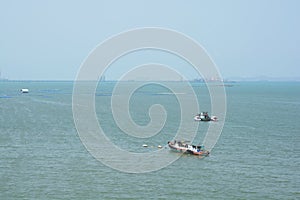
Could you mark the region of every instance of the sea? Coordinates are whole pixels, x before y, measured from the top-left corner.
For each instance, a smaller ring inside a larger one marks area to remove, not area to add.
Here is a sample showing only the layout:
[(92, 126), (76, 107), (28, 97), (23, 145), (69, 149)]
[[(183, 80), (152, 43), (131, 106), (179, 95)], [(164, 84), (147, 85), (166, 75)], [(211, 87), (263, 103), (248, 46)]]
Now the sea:
[[(179, 158), (159, 169), (133, 172), (116, 169), (93, 155), (81, 137), (74, 120), (73, 103), (73, 81), (0, 81), (0, 200), (22, 199), (139, 199), (300, 199), (300, 82), (234, 82), (225, 84), (226, 100), (226, 110), (224, 122), (195, 122), (192, 117), (202, 111), (207, 111), (211, 116), (211, 97), (205, 83), (194, 82), (190, 83), (197, 97), (200, 108), (192, 113), (189, 119), (181, 119), (180, 102), (177, 97), (186, 93), (177, 94), (160, 84), (149, 83), (137, 89), (132, 93), (128, 103), (130, 122), (146, 127), (151, 121), (151, 106), (159, 104), (165, 109), (166, 120), (158, 132), (148, 137), (136, 137), (126, 133), (119, 127), (114, 118), (111, 101), (114, 96), (114, 89), (116, 82), (105, 81), (98, 84), (93, 97), (95, 104), (95, 115), (107, 138), (122, 151), (117, 155), (112, 157), (112, 161), (123, 157), (123, 152), (131, 152), (142, 155), (160, 151), (159, 144), (166, 155), (177, 156)], [(187, 120), (198, 128), (192, 144), (202, 144), (209, 126), (224, 123), (221, 134), (208, 157), (185, 155), (168, 150), (167, 142), (174, 139), (182, 120)], [(30, 93), (20, 93), (21, 88), (28, 88)], [(174, 82), (173, 87), (180, 87), (181, 82)], [(137, 165), (146, 168), (147, 163), (141, 166), (137, 160)], [(124, 82), (124, 87), (131, 82)], [(156, 157), (153, 162), (160, 162)], [(86, 132), (91, 131), (87, 125)], [(105, 151), (110, 151), (107, 145)]]

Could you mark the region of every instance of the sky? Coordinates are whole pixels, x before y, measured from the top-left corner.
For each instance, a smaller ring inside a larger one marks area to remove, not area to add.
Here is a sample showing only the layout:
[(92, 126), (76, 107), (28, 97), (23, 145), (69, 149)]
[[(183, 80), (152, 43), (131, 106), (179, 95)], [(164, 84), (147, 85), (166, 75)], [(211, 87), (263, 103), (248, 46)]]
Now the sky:
[[(186, 1), (178, 0), (156, 0), (146, 1), (142, 0), (106, 1), (47, 0), (43, 1), (35, 0), (1, 0), (0, 5), (0, 64), (1, 76), (14, 80), (74, 80), (82, 63), (93, 49), (108, 38), (121, 32), (137, 28), (148, 27), (157, 27), (171, 29), (182, 33), (192, 38), (203, 46), (213, 60), (224, 78), (237, 77), (300, 77), (300, 11), (300, 1), (292, 0), (193, 0)], [(188, 78), (195, 78), (192, 70), (182, 62), (173, 59), (169, 64), (186, 71)], [(161, 53), (156, 57), (152, 54), (148, 57), (144, 55), (133, 59), (139, 59), (138, 63), (151, 62), (148, 58), (152, 58), (157, 62), (165, 57)], [(114, 79), (120, 77), (119, 63), (107, 73), (108, 79)]]

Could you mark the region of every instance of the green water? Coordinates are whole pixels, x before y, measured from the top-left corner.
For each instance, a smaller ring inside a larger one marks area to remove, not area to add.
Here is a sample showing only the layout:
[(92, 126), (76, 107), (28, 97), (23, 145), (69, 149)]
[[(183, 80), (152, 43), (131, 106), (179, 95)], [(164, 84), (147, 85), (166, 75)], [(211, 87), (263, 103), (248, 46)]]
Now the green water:
[[(0, 82), (0, 199), (161, 199), (300, 199), (300, 175), (299, 169), (300, 163), (300, 125), (299, 121), (300, 105), (300, 83), (259, 82), (251, 83), (234, 83), (232, 87), (226, 87), (227, 101), (227, 112), (225, 125), (221, 136), (209, 157), (202, 159), (192, 156), (184, 156), (170, 165), (158, 171), (139, 174), (128, 174), (110, 168), (94, 158), (87, 152), (78, 135), (74, 124), (72, 112), (72, 82)], [(116, 125), (110, 112), (110, 102), (111, 94), (114, 83), (106, 83), (96, 92), (96, 113), (105, 131), (111, 133), (107, 136), (121, 148), (136, 152), (154, 151), (156, 145), (164, 145), (173, 137), (180, 120), (178, 116), (178, 103), (173, 95), (156, 95), (169, 91), (156, 87), (146, 87), (134, 93), (130, 113), (137, 124), (144, 125), (149, 122), (149, 116), (144, 114), (148, 111), (150, 105), (156, 103), (163, 103), (169, 115), (165, 125), (161, 132), (148, 140), (131, 137), (121, 132)], [(204, 108), (209, 110), (209, 97), (204, 85), (196, 84), (194, 88)], [(200, 143), (203, 138), (203, 133), (207, 129), (208, 123), (201, 123), (195, 141)], [(19, 94), (19, 88), (29, 88), (30, 94)], [(142, 148), (142, 143), (147, 143), (149, 148)]]

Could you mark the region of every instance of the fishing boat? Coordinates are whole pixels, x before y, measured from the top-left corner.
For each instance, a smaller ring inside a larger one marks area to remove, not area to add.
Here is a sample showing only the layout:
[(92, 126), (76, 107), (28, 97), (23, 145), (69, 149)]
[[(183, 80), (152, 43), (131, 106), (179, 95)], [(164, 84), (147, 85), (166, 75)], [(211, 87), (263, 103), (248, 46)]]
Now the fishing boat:
[(19, 92), (24, 93), (29, 93), (29, 89), (25, 88), (23, 88), (19, 90), (21, 91)]
[(209, 151), (203, 149), (203, 146), (198, 146), (186, 143), (183, 141), (179, 141), (173, 140), (175, 141), (169, 141), (168, 143), (168, 147), (169, 145), (170, 149), (175, 151), (180, 152), (187, 154), (198, 155), (203, 156), (207, 156), (209, 155)]
[(217, 121), (217, 117), (215, 116), (210, 117), (208, 114), (208, 112), (202, 112), (199, 114), (197, 114), (194, 118), (195, 121)]

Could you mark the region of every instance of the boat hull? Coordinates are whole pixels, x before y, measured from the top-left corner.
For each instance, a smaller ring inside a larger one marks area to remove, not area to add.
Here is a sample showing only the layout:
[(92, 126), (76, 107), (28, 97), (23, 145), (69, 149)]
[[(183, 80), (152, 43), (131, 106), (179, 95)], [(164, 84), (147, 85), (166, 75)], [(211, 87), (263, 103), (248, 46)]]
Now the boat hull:
[(212, 118), (208, 117), (210, 118), (202, 118), (197, 115), (197, 116), (194, 117), (194, 120), (197, 121), (202, 121), (206, 122), (213, 121), (217, 121), (217, 117), (215, 116), (210, 117)]

